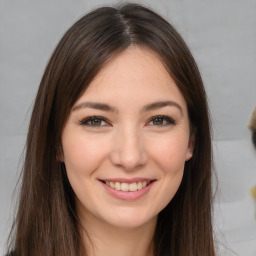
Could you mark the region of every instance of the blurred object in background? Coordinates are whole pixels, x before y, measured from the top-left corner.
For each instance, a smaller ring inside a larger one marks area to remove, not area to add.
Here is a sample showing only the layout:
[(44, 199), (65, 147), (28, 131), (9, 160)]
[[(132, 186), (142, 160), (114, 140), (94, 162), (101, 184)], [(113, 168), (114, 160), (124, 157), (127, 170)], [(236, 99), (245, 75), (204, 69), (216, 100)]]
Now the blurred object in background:
[[(248, 127), (252, 132), (252, 141), (255, 148), (256, 150), (256, 108), (255, 108), (252, 113), (251, 117), (249, 121)], [(256, 218), (256, 185), (254, 186), (250, 189), (250, 192), (254, 200), (255, 210), (255, 220)]]
[(256, 108), (255, 108), (252, 113), (251, 116), (250, 120), (249, 121), (248, 127), (252, 132), (252, 141), (255, 148), (256, 150)]

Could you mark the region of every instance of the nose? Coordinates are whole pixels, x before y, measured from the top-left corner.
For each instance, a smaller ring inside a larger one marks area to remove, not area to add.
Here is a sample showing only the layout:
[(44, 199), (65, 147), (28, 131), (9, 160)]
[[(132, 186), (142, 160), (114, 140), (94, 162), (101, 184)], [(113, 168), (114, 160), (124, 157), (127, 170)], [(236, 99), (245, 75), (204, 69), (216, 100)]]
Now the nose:
[(126, 128), (118, 131), (117, 132), (113, 141), (113, 149), (110, 155), (111, 162), (115, 165), (129, 171), (136, 170), (140, 168), (146, 164), (148, 157), (146, 149), (143, 142), (142, 136), (138, 130), (134, 129), (130, 129)]

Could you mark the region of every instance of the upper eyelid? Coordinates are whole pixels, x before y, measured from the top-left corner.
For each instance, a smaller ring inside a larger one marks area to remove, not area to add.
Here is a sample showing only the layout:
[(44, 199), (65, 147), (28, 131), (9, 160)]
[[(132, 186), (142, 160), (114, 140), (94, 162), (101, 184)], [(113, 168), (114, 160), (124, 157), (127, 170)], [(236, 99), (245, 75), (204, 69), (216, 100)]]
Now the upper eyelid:
[(80, 124), (82, 124), (86, 122), (87, 121), (89, 121), (93, 119), (93, 118), (102, 120), (103, 121), (107, 123), (108, 124), (110, 124), (110, 122), (108, 121), (109, 120), (101, 116), (99, 116), (93, 115), (95, 116), (90, 116), (83, 118), (80, 120), (79, 121)]
[(157, 118), (161, 118), (172, 122), (175, 123), (175, 119), (171, 117), (164, 115), (155, 115), (157, 116), (152, 116), (154, 117), (149, 118), (147, 122), (149, 122)]
[[(94, 118), (99, 119), (105, 122), (109, 125), (111, 125), (111, 122), (106, 118), (102, 116), (92, 115), (94, 116), (90, 116), (80, 119), (79, 122), (81, 124), (83, 124), (87, 122), (85, 121), (89, 121), (93, 119)], [(150, 123), (152, 121), (157, 118), (161, 118), (170, 122), (171, 123), (176, 124), (176, 123), (175, 119), (169, 116), (165, 115), (153, 115), (155, 116), (151, 116), (146, 122), (146, 124)]]

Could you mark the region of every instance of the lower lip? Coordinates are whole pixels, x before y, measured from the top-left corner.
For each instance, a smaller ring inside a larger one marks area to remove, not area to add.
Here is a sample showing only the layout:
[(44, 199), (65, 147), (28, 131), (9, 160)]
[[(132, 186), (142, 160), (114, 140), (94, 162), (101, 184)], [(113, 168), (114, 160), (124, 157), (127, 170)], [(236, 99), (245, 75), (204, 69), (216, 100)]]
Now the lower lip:
[(149, 192), (154, 183), (155, 182), (152, 182), (145, 187), (139, 190), (135, 191), (126, 191), (116, 190), (105, 184), (106, 183), (101, 182), (105, 189), (113, 196), (119, 199), (123, 200), (132, 201), (132, 200), (136, 200), (142, 197)]

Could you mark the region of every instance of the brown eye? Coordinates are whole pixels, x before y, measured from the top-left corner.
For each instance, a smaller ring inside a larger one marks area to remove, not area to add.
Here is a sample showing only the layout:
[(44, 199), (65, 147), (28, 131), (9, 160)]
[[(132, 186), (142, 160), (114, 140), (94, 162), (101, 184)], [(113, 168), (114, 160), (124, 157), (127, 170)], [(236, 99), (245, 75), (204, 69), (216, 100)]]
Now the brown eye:
[(93, 127), (97, 127), (104, 126), (108, 125), (105, 119), (102, 117), (92, 116), (94, 117), (89, 117), (80, 121), (80, 124), (83, 125)]
[(172, 118), (165, 116), (154, 116), (156, 117), (152, 117), (149, 122), (148, 124), (151, 125), (155, 126), (159, 126), (174, 125), (175, 123), (175, 122)]
[(154, 126), (155, 125), (163, 125), (164, 120), (162, 119), (164, 118), (156, 118), (152, 120)]
[(92, 126), (100, 126), (102, 122), (102, 120), (97, 118), (95, 118), (91, 120), (90, 119), (89, 124)]

